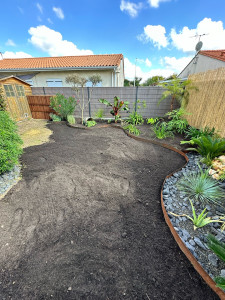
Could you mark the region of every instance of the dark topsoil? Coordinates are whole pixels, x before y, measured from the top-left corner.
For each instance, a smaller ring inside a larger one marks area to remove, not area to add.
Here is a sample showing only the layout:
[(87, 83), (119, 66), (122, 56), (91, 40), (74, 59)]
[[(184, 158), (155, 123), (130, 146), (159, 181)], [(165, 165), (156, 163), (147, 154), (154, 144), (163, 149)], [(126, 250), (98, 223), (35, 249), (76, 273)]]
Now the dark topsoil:
[(0, 299), (147, 299), (197, 299), (219, 299), (203, 281), (177, 246), (164, 220), (160, 204), (160, 191), (164, 177), (184, 164), (184, 159), (178, 154), (158, 146), (133, 140), (122, 131), (114, 128), (104, 128), (86, 131), (67, 127), (63, 124), (52, 124), (48, 126), (54, 131), (52, 138), (54, 142), (25, 149), (22, 161), (24, 165), (23, 178), (0, 202), (0, 228), (1, 232), (0, 245)]

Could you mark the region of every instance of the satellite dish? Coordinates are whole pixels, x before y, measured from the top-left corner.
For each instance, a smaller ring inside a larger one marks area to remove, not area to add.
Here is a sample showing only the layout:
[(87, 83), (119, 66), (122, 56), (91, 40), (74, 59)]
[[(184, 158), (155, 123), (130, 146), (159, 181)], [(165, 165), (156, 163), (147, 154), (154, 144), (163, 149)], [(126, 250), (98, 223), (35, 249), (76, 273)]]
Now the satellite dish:
[(200, 51), (203, 45), (203, 42), (201, 41), (199, 41), (196, 45), (195, 49), (198, 53)]

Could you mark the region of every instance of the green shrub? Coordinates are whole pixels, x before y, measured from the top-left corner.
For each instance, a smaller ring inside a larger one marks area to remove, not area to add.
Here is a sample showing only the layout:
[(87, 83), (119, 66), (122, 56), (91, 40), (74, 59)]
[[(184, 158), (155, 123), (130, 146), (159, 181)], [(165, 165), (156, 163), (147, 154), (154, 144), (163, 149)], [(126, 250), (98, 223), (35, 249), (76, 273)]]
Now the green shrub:
[(60, 116), (62, 120), (67, 120), (67, 116), (69, 115), (73, 115), (76, 108), (77, 102), (75, 98), (76, 97), (71, 96), (67, 98), (64, 95), (60, 94), (56, 94), (55, 96), (51, 97), (50, 107), (55, 110), (56, 113)]
[(129, 118), (125, 121), (128, 123), (134, 125), (140, 125), (144, 123), (144, 119), (143, 119), (142, 115), (138, 114), (137, 112), (133, 111), (129, 116)]
[(196, 145), (196, 148), (191, 148), (187, 149), (190, 150), (198, 152), (203, 158), (204, 159), (203, 162), (209, 165), (211, 165), (211, 162), (214, 158), (224, 154), (225, 152), (225, 139), (215, 138), (214, 138), (210, 136), (203, 136), (200, 138), (193, 138), (192, 140), (194, 145)]
[(76, 123), (75, 118), (73, 115), (68, 115), (67, 118), (68, 123), (73, 125), (74, 124)]
[(17, 127), (15, 123), (10, 117), (8, 113), (4, 111), (0, 111), (0, 174), (9, 171), (13, 168), (15, 164), (19, 164), (18, 163), (19, 158), (22, 153), (21, 143), (22, 144), (23, 143), (18, 133), (17, 132)]
[(207, 126), (203, 129), (198, 129), (194, 127), (192, 127), (190, 126), (185, 132), (186, 139), (187, 138), (191, 138), (189, 139), (195, 138), (199, 138), (203, 136), (209, 136), (214, 137), (212, 136), (217, 136), (217, 135), (216, 131), (214, 127), (211, 129), (208, 127)]
[(97, 123), (97, 122), (93, 120), (90, 120), (86, 121), (86, 122), (85, 126), (88, 127), (92, 127), (96, 125)]
[(171, 111), (171, 112), (166, 113), (166, 117), (167, 115), (170, 119), (170, 120), (167, 124), (167, 129), (174, 132), (181, 133), (181, 134), (184, 133), (188, 126), (188, 124), (187, 120), (182, 117), (188, 113), (182, 108), (179, 108), (181, 109)]
[(61, 117), (55, 114), (51, 113), (49, 114), (51, 115), (49, 115), (53, 122), (60, 122), (61, 121)]
[(163, 139), (169, 137), (174, 137), (173, 132), (168, 130), (167, 125), (165, 122), (159, 123), (159, 122), (155, 124), (152, 129), (153, 130), (155, 134), (158, 139)]
[(180, 190), (185, 193), (186, 196), (190, 199), (195, 201), (199, 201), (205, 204), (208, 202), (208, 203), (212, 203), (220, 205), (224, 204), (222, 203), (225, 199), (225, 194), (223, 188), (221, 188), (217, 181), (211, 178), (208, 174), (208, 170), (203, 171), (199, 165), (199, 168), (200, 172), (196, 173), (192, 173), (185, 176), (179, 181), (177, 185), (179, 190)]
[[(211, 234), (210, 233), (207, 237), (208, 241), (207, 245), (224, 263), (225, 261), (225, 243), (224, 243), (220, 241), (215, 237)], [(225, 278), (223, 277), (217, 277), (216, 276), (215, 281), (218, 287), (222, 288), (220, 289), (225, 289)]]
[(136, 135), (136, 136), (140, 135), (140, 130), (137, 128), (136, 128), (134, 124), (128, 124), (124, 126), (123, 129), (128, 130), (129, 133), (132, 134)]
[(156, 117), (158, 118), (148, 118), (147, 120), (147, 124), (149, 124), (153, 125), (157, 123), (160, 119), (161, 118)]
[(103, 118), (104, 114), (104, 109), (97, 109), (99, 110), (95, 113), (95, 117), (98, 119), (99, 119)]

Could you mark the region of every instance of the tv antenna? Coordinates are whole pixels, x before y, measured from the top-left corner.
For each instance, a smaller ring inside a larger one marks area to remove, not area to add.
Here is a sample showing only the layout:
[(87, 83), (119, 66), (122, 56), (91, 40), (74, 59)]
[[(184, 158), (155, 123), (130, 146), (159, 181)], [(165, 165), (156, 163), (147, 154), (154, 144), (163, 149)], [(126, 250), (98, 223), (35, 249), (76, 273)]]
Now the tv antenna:
[(191, 38), (195, 37), (196, 39), (198, 37), (199, 38), (197, 43), (195, 47), (196, 52), (198, 53), (201, 49), (203, 45), (203, 42), (200, 40), (202, 36), (209, 35), (205, 33), (203, 34), (199, 34), (195, 33), (197, 34), (191, 37)]

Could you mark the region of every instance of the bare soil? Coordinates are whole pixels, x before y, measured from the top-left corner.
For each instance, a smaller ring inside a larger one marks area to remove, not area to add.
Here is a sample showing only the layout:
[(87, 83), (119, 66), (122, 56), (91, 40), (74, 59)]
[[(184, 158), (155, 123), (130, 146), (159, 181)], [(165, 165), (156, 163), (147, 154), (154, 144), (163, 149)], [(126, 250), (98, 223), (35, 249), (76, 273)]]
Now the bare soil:
[(0, 202), (0, 228), (1, 232), (0, 245), (0, 299), (99, 299), (109, 300), (126, 299), (175, 299), (212, 300), (218, 298), (204, 282), (177, 246), (164, 220), (160, 204), (160, 190), (165, 176), (183, 165), (185, 160), (176, 153), (164, 148), (131, 139), (121, 130), (114, 128), (98, 128), (91, 130), (81, 130), (68, 127), (63, 124), (50, 124), (49, 129), (53, 130), (52, 143), (26, 148), (22, 158), (24, 165), (23, 178)]

